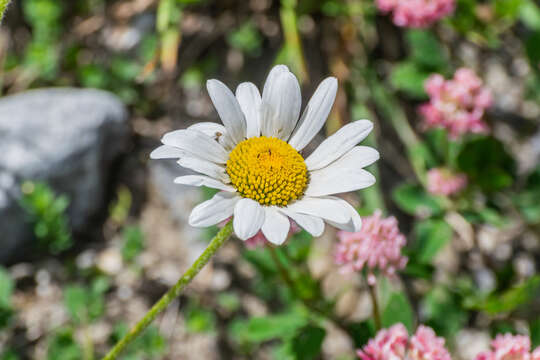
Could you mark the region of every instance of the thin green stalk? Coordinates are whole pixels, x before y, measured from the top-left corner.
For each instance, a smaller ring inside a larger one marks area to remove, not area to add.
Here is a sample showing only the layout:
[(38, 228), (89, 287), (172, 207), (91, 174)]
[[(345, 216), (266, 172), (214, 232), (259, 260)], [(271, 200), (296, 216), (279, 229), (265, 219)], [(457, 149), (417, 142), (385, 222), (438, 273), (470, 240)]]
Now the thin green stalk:
[(178, 281), (145, 315), (113, 348), (102, 360), (115, 360), (121, 352), (147, 328), (150, 324), (161, 312), (165, 310), (172, 301), (180, 295), (183, 290), (210, 260), (210, 259), (230, 237), (233, 231), (232, 219), (224, 226), (212, 240), (206, 249)]
[(6, 11), (11, 0), (0, 0), (0, 24), (1, 24), (5, 11)]
[(375, 325), (377, 331), (381, 329), (382, 327), (382, 323), (381, 318), (378, 301), (375, 286), (369, 285), (368, 284), (369, 293), (372, 301), (373, 307), (373, 314)]

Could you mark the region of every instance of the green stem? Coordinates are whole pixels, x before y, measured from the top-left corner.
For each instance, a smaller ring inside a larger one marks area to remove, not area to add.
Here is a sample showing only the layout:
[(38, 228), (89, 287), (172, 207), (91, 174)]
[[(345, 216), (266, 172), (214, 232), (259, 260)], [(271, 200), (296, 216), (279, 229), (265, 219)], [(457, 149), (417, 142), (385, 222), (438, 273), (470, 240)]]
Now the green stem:
[(10, 0), (0, 0), (0, 22), (1, 24), (5, 11), (6, 11), (8, 6), (10, 2)]
[(373, 314), (375, 325), (377, 331), (381, 329), (382, 327), (381, 317), (377, 298), (376, 290), (374, 285), (368, 285), (369, 293), (372, 301), (373, 307)]
[(201, 270), (207, 264), (210, 259), (230, 237), (233, 231), (233, 221), (231, 220), (224, 226), (212, 240), (206, 249), (178, 281), (144, 316), (113, 348), (102, 360), (114, 360), (125, 348), (128, 345), (140, 335), (161, 312), (165, 310), (172, 301), (180, 295), (183, 290)]

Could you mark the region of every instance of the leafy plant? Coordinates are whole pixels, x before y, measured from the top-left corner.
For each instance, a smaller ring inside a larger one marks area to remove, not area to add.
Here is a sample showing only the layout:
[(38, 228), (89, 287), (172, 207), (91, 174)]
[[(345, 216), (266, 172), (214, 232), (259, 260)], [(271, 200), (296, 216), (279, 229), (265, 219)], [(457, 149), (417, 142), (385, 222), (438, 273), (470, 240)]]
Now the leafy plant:
[(25, 182), (22, 186), (22, 194), (21, 204), (26, 211), (33, 226), (35, 235), (41, 245), (53, 254), (57, 254), (72, 247), (72, 239), (68, 224), (66, 212), (69, 202), (67, 196), (63, 195), (57, 196), (51, 188), (44, 183), (36, 182)]

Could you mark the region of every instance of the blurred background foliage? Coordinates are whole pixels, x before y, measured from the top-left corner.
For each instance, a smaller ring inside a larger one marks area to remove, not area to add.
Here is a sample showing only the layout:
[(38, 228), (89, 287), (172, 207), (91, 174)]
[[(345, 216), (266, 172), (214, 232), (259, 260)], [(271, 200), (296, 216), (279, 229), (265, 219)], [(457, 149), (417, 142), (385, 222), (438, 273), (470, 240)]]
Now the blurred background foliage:
[[(410, 260), (397, 283), (381, 278), (377, 285), (383, 327), (401, 322), (412, 332), (420, 322), (433, 327), (457, 355), (465, 329), (491, 335), (501, 332), (528, 333), (534, 345), (540, 345), (540, 239), (540, 168), (536, 160), (523, 160), (522, 147), (537, 131), (540, 109), (540, 7), (534, 0), (458, 0), (455, 14), (426, 29), (398, 28), (376, 10), (373, 0), (258, 0), (242, 1), (224, 0), (22, 0), (11, 3), (0, 33), (0, 94), (7, 95), (38, 87), (65, 86), (98, 88), (113, 92), (130, 108), (134, 150), (126, 163), (145, 164), (148, 151), (164, 131), (214, 116), (203, 87), (207, 79), (217, 77), (233, 86), (247, 79), (260, 85), (272, 63), (285, 63), (292, 69), (309, 95), (324, 75), (336, 76), (340, 82), (337, 100), (324, 132), (330, 134), (349, 121), (365, 117), (375, 121), (377, 132), (366, 141), (380, 150), (383, 160), (369, 170), (377, 174), (378, 184), (353, 196), (359, 212), (366, 216), (378, 208), (397, 216), (408, 241), (405, 251)], [(61, 327), (32, 337), (21, 321), (13, 297), (19, 292), (18, 303), (38, 290), (39, 282), (30, 276), (14, 279), (17, 264), (0, 268), (0, 360), (39, 358), (54, 360), (96, 359), (129, 329), (125, 323), (116, 323), (106, 310), (119, 288), (125, 290), (129, 299), (135, 292), (150, 303), (164, 290), (162, 284), (149, 284), (142, 254), (158, 239), (148, 238), (139, 223), (144, 200), (128, 177), (118, 176), (105, 223), (99, 225), (101, 235), (76, 244), (65, 213), (70, 200), (41, 182), (25, 182), (21, 202), (37, 237), (38, 267), (51, 265), (46, 260), (60, 258), (62, 307), (68, 317)], [(226, 289), (188, 292), (176, 305), (188, 340), (201, 336), (218, 338), (216, 359), (352, 359), (354, 352), (336, 353), (325, 341), (335, 344), (340, 334), (351, 342), (348, 348), (360, 348), (376, 331), (370, 316), (349, 316), (355, 311), (338, 302), (341, 294), (329, 293), (326, 275), (315, 272), (312, 263), (325, 249), (305, 232), (299, 232), (280, 249), (238, 247), (239, 256), (232, 262), (216, 260), (234, 279)], [(493, 133), (451, 141), (443, 130), (422, 131), (415, 107), (428, 99), (423, 83), (433, 72), (449, 77), (461, 66), (474, 67), (490, 86), (505, 77), (520, 85), (519, 96), (494, 88), (496, 103), (486, 116)], [(87, 247), (101, 249), (108, 243), (118, 244), (122, 265), (134, 280), (129, 291), (110, 273), (96, 265), (80, 266), (80, 255)], [(426, 170), (443, 165), (466, 174), (470, 182), (465, 192), (454, 198), (430, 194), (426, 187)], [(170, 339), (156, 326), (149, 329), (125, 354), (122, 359), (175, 359)], [(92, 329), (107, 322), (107, 337), (96, 342)], [(246, 298), (260, 307), (265, 311), (248, 310)], [(360, 275), (351, 286), (366, 291)], [(209, 229), (201, 241), (206, 241), (217, 229)], [(35, 279), (45, 275), (37, 269)], [(515, 105), (505, 107), (506, 99)], [(134, 317), (142, 315), (137, 307)]]

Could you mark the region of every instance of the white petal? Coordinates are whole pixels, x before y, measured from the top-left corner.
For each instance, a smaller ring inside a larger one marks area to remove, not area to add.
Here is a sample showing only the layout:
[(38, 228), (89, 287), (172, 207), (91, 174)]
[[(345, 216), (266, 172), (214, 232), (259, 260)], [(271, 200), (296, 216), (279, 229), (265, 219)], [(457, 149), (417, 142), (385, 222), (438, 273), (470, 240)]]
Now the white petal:
[(175, 178), (174, 183), (179, 184), (195, 186), (204, 186), (212, 188), (226, 191), (230, 192), (234, 192), (237, 190), (233, 186), (227, 185), (220, 181), (210, 177), (201, 175), (188, 175)]
[(239, 85), (236, 90), (236, 97), (241, 109), (245, 116), (247, 127), (246, 136), (247, 138), (254, 137), (258, 137), (260, 134), (261, 119), (260, 121), (261, 103), (261, 96), (256, 86), (252, 83), (248, 82), (244, 82)]
[(246, 135), (246, 121), (236, 98), (226, 85), (219, 81), (214, 79), (207, 81), (207, 89), (211, 99), (219, 115), (221, 120), (225, 126), (227, 132), (236, 143), (243, 141)]
[(263, 88), (263, 97), (265, 92), (266, 94), (269, 90), (269, 88), (272, 87), (273, 83), (277, 78), (279, 74), (286, 72), (290, 72), (287, 66), (283, 65), (277, 65), (272, 68), (267, 77)]
[(177, 148), (166, 145), (162, 145), (157, 148), (151, 152), (150, 157), (152, 159), (162, 159), (179, 158), (185, 154), (185, 151), (183, 151)]
[(197, 157), (195, 156), (187, 155), (180, 158), (177, 162), (180, 166), (190, 169), (202, 174), (207, 175), (215, 179), (217, 179), (225, 183), (229, 183), (231, 178), (225, 173), (225, 168), (219, 165), (209, 161)]
[(234, 230), (238, 238), (242, 240), (246, 240), (256, 235), (261, 228), (265, 220), (265, 210), (259, 203), (251, 199), (243, 198), (242, 200), (238, 201), (235, 207), (233, 222)]
[(204, 159), (214, 162), (224, 164), (228, 159), (228, 152), (220, 144), (210, 137), (199, 131), (186, 129), (184, 130), (178, 130), (168, 133), (163, 136), (162, 141), (165, 145), (173, 146)]
[(314, 216), (303, 214), (297, 213), (286, 208), (280, 208), (280, 211), (291, 218), (293, 220), (301, 227), (315, 237), (319, 236), (323, 233), (325, 225), (322, 219)]
[(310, 181), (305, 192), (305, 196), (321, 196), (348, 192), (366, 188), (374, 184), (376, 181), (375, 177), (367, 171), (362, 169), (347, 169), (344, 171), (339, 166), (335, 166), (331, 165), (323, 169), (310, 172)]
[(319, 197), (309, 197), (305, 196), (302, 198), (287, 206), (288, 209), (295, 212), (314, 216), (339, 223), (346, 223), (350, 218), (349, 211), (340, 202), (335, 200), (335, 198), (327, 197), (317, 198)]
[(226, 134), (226, 130), (224, 126), (223, 125), (211, 122), (201, 122), (192, 125), (187, 128), (187, 129), (199, 131), (214, 139), (214, 140), (218, 139), (225, 134)]
[(343, 206), (347, 208), (349, 212), (350, 218), (347, 222), (343, 223), (339, 223), (328, 221), (329, 224), (339, 229), (344, 230), (350, 232), (356, 232), (360, 231), (362, 225), (362, 221), (360, 216), (354, 207), (353, 207), (343, 199), (335, 198), (337, 201), (341, 202)]
[(280, 213), (276, 208), (272, 207), (264, 207), (265, 213), (265, 220), (263, 224), (261, 229), (264, 235), (268, 241), (276, 245), (280, 245), (284, 243), (288, 236), (289, 231), (290, 227), (290, 222), (288, 218)]
[(373, 125), (371, 121), (367, 120), (359, 120), (346, 125), (340, 129), (334, 134), (321, 143), (317, 148), (306, 160), (306, 165), (309, 170), (314, 170), (322, 168), (339, 158), (346, 153), (367, 136), (371, 132)]
[(321, 129), (326, 121), (331, 110), (337, 93), (337, 79), (333, 77), (328, 77), (318, 87), (308, 103), (297, 127), (288, 143), (300, 152), (315, 136)]
[(241, 198), (233, 193), (225, 192), (221, 192), (216, 194), (213, 198), (202, 203), (195, 207), (192, 211), (189, 218), (189, 225), (196, 227), (205, 227), (214, 225), (228, 218), (233, 215), (235, 205)]
[(265, 90), (263, 94), (261, 109), (261, 131), (262, 135), (272, 137), (277, 137), (283, 140), (288, 140), (297, 123), (300, 112), (301, 104), (301, 95), (299, 83), (295, 76), (290, 72), (281, 72), (271, 84)]

